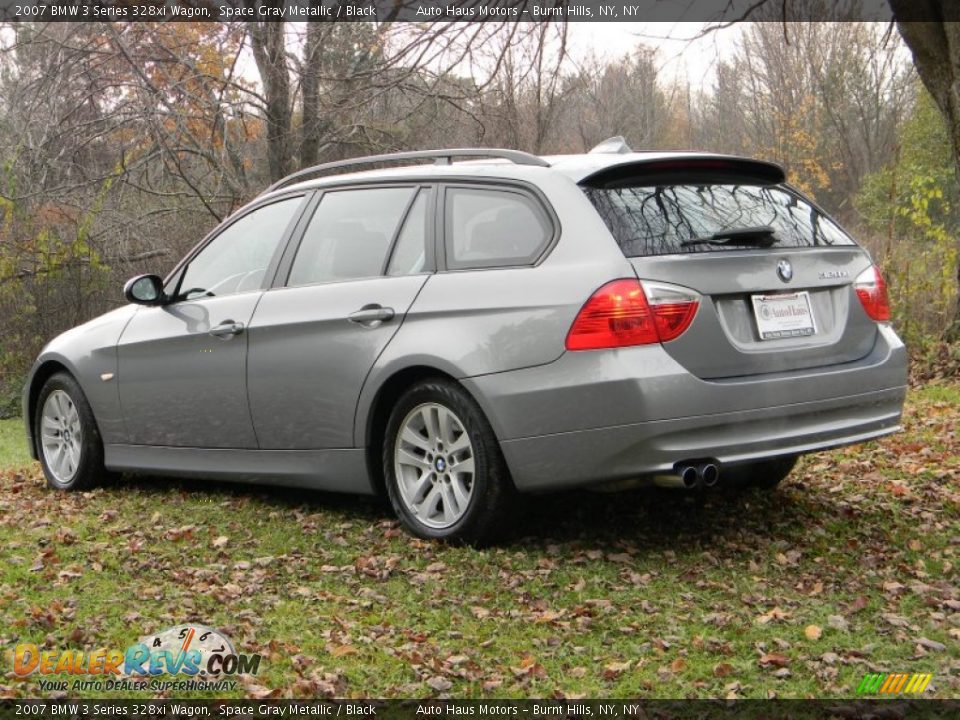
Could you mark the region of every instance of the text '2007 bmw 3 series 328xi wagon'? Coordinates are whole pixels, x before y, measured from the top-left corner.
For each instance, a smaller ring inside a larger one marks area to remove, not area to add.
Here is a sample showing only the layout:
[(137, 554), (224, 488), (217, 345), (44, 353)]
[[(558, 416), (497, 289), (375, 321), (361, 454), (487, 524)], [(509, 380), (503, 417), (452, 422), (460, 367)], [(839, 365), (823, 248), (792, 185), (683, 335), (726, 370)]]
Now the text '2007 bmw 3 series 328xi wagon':
[(891, 326), (885, 282), (866, 252), (819, 207), (787, 184), (781, 167), (761, 161), (699, 153), (634, 153), (616, 138), (586, 154), (542, 158), (513, 150), (463, 149), (401, 153), (311, 167), (279, 182), (216, 228), (165, 277), (137, 276), (124, 287), (129, 304), (60, 335), (43, 350), (29, 374), (23, 397), (30, 446), (55, 490), (86, 489), (110, 471), (262, 482), (359, 493), (385, 493), (407, 530), (422, 537), (481, 542), (491, 539), (525, 493), (646, 481), (688, 488), (735, 482), (773, 487), (789, 473), (800, 454), (878, 437), (898, 430), (906, 386), (906, 351)]

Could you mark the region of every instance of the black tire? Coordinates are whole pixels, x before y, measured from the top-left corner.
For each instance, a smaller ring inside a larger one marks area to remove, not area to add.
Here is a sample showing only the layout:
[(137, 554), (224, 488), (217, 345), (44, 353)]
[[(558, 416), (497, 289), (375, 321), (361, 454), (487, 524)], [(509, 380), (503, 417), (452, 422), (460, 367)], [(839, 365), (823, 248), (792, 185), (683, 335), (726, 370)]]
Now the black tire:
[[(510, 476), (497, 439), (490, 425), (476, 401), (455, 382), (439, 378), (418, 382), (401, 395), (392, 411), (386, 427), (382, 457), (386, 489), (394, 512), (408, 531), (417, 537), (479, 546), (487, 544), (499, 538), (517, 512), (520, 499)], [(394, 462), (394, 453), (401, 426), (413, 410), (424, 404), (436, 404), (448, 409), (460, 420), (472, 446), (474, 465), (471, 494), (466, 509), (456, 522), (448, 527), (436, 528), (423, 523), (408, 507), (402, 497)]]
[(776, 488), (793, 470), (798, 460), (798, 456), (785, 456), (776, 458), (724, 468), (721, 478), (721, 482), (729, 482), (740, 487), (754, 487), (771, 490)]
[[(38, 397), (33, 420), (34, 438), (42, 468), (49, 487), (61, 491), (81, 491), (91, 489), (111, 476), (104, 468), (104, 456), (102, 440), (91, 408), (80, 386), (71, 375), (61, 372), (50, 377), (43, 386)], [(43, 410), (49, 396), (57, 391), (65, 392), (77, 411), (81, 427), (80, 456), (75, 472), (69, 480), (61, 481), (48, 464), (42, 444), (43, 433), (42, 422)]]

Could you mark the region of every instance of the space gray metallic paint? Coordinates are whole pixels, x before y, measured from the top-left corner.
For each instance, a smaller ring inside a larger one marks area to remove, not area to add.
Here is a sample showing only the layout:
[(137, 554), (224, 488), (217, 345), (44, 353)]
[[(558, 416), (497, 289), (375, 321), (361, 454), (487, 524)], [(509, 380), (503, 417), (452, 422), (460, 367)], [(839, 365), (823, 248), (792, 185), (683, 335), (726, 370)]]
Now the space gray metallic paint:
[(188, 477), (199, 477), (249, 483), (299, 487), (373, 495), (374, 489), (370, 482), (362, 450), (354, 449), (297, 451), (289, 450), (278, 451), (165, 447), (118, 444), (105, 446), (108, 467), (114, 470)]
[[(906, 381), (906, 352), (890, 326), (867, 319), (849, 284), (871, 261), (860, 248), (716, 252), (627, 260), (576, 182), (612, 166), (678, 157), (676, 153), (550, 157), (551, 168), (495, 163), (455, 163), (449, 166), (393, 168), (306, 181), (279, 194), (362, 184), (490, 182), (526, 187), (544, 202), (558, 226), (555, 244), (530, 267), (472, 270), (284, 289), (283, 271), (304, 223), (301, 219), (263, 293), (226, 297), (223, 308), (202, 301), (207, 313), (192, 317), (182, 308), (123, 308), (61, 335), (43, 351), (28, 379), (24, 405), (38, 388), (33, 376), (44, 361), (59, 361), (77, 377), (93, 407), (104, 441), (108, 468), (261, 481), (357, 492), (372, 492), (365, 451), (370, 442), (371, 414), (380, 391), (396, 374), (414, 366), (433, 368), (460, 381), (486, 413), (519, 489), (536, 490), (594, 483), (667, 470), (678, 460), (708, 456), (726, 464), (810, 451), (880, 436), (898, 428)], [(699, 290), (704, 300), (692, 327), (674, 342), (604, 351), (565, 352), (564, 338), (578, 311), (595, 290), (612, 279), (633, 277), (674, 283)], [(777, 262), (788, 257), (794, 269), (790, 287), (809, 289), (822, 334), (769, 345), (756, 344), (747, 329), (743, 304), (750, 293), (786, 289), (776, 274)], [(156, 326), (172, 336), (193, 322), (196, 330), (226, 318), (245, 321), (248, 332), (226, 341), (182, 335), (165, 350), (150, 349), (153, 338), (136, 321), (142, 312), (164, 320)], [(395, 308), (394, 318), (373, 329), (351, 323), (345, 316), (371, 302)], [(207, 447), (179, 447), (185, 407), (200, 415), (190, 428)], [(207, 406), (225, 402), (229, 418), (212, 417)], [(123, 402), (132, 422), (125, 425), (118, 388), (130, 388)], [(246, 377), (235, 375), (243, 354), (249, 363)], [(144, 361), (131, 375), (125, 357)], [(119, 379), (104, 383), (98, 376), (111, 371)], [(149, 419), (172, 396), (180, 399)]]
[[(870, 352), (876, 337), (876, 323), (866, 315), (849, 282), (819, 278), (819, 271), (825, 267), (846, 272), (854, 278), (871, 265), (870, 260), (858, 246), (831, 248), (825, 251), (819, 248), (785, 249), (764, 252), (740, 251), (734, 254), (700, 253), (682, 256), (663, 256), (632, 259), (632, 264), (639, 278), (678, 284), (694, 289), (703, 296), (702, 302), (713, 305), (713, 311), (699, 311), (689, 330), (680, 337), (664, 345), (665, 350), (695, 376), (707, 378), (740, 376), (833, 365), (858, 359)], [(774, 347), (755, 338), (754, 323), (749, 293), (787, 292), (793, 289), (809, 290), (818, 332), (813, 336), (780, 339)], [(777, 262), (787, 258), (793, 267), (793, 279), (786, 286), (776, 274)]]
[[(270, 290), (263, 297), (249, 331), (248, 385), (251, 411), (261, 449), (313, 449), (354, 447), (352, 415), (368, 372), (400, 328), (408, 311), (429, 276), (385, 277)], [(369, 305), (376, 305), (393, 310), (393, 318), (378, 324), (361, 325), (349, 320), (349, 315)]]
[(840, 396), (827, 400), (793, 403), (787, 406), (646, 422), (506, 441), (500, 443), (519, 490), (532, 491), (579, 486), (596, 482), (598, 478), (611, 481), (671, 472), (679, 458), (707, 458), (726, 465), (784, 455), (799, 454), (873, 439), (897, 431), (906, 389), (901, 387), (868, 393)]
[(548, 366), (467, 378), (462, 382), (477, 397), (484, 397), (492, 416), (500, 419), (498, 434), (502, 441), (638, 423), (695, 417), (711, 412), (720, 418), (724, 412), (738, 412), (757, 408), (789, 406), (797, 402), (827, 400), (840, 396), (902, 387), (902, 368), (906, 359), (905, 349), (895, 334), (885, 327), (868, 355), (855, 361), (830, 367), (706, 381), (693, 376), (660, 345), (630, 347), (602, 353), (592, 352), (568, 353)]
[[(82, 386), (96, 418), (100, 433), (105, 443), (124, 441), (126, 433), (119, 402), (118, 387), (115, 382), (102, 382), (100, 375), (106, 373), (118, 373), (117, 342), (128, 321), (136, 312), (139, 307), (131, 305), (116, 309), (65, 332), (46, 345), (30, 370), (23, 394), (23, 406), (24, 418), (30, 418), (35, 408), (32, 403), (40, 389), (32, 382), (42, 367), (54, 364), (67, 369)], [(37, 458), (30, 422), (26, 422), (27, 437), (32, 455)]]
[(126, 442), (131, 444), (191, 447), (256, 449), (258, 445), (251, 420), (246, 388), (248, 332), (218, 337), (209, 334), (216, 326), (230, 322), (249, 325), (262, 290), (154, 307), (141, 307), (131, 320), (119, 341), (117, 382), (127, 427)]

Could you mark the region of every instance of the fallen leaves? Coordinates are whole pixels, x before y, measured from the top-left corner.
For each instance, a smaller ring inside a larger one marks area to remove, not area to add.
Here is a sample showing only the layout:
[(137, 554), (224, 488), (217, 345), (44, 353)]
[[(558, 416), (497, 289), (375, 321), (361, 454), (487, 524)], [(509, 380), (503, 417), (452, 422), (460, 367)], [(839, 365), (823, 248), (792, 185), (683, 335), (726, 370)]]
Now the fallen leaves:
[(611, 680), (615, 679), (620, 675), (628, 670), (632, 667), (633, 663), (630, 661), (618, 662), (616, 661), (605, 664), (603, 668), (603, 678), (606, 680)]
[(555, 610), (545, 610), (545, 611), (533, 614), (533, 622), (536, 624), (540, 624), (555, 623), (565, 616), (566, 612), (565, 610), (553, 611)]
[(882, 613), (881, 616), (885, 622), (892, 626), (905, 628), (910, 626), (910, 621), (903, 616), (892, 613)]
[[(960, 595), (955, 580), (960, 544), (957, 503), (960, 486), (960, 443), (955, 428), (960, 402), (934, 413), (928, 401), (907, 415), (908, 434), (807, 458), (777, 493), (712, 494), (694, 499), (680, 494), (545, 497), (531, 510), (518, 541), (479, 551), (412, 539), (382, 509), (359, 500), (175, 481), (133, 480), (90, 494), (60, 495), (44, 491), (34, 470), (27, 477), (0, 473), (0, 537), (10, 581), (0, 588), (0, 645), (24, 640), (62, 647), (98, 647), (132, 640), (122, 633), (160, 629), (189, 618), (224, 629), (244, 650), (264, 654), (267, 673), (241, 680), (237, 694), (253, 698), (348, 697), (355, 695), (489, 697), (633, 695), (709, 697), (840, 696), (851, 693), (851, 676), (918, 662), (948, 663), (960, 633)], [(948, 697), (960, 692), (960, 681), (946, 672), (930, 693)], [(27, 684), (13, 684), (10, 694), (28, 693)], [(892, 481), (909, 489), (900, 495), (886, 485)]]
[(850, 627), (848, 622), (842, 615), (829, 615), (827, 618), (827, 623), (832, 629), (840, 631), (845, 631)]
[(429, 687), (438, 692), (445, 692), (453, 687), (453, 683), (447, 678), (440, 676), (435, 676), (428, 679), (426, 683)]
[(853, 600), (848, 606), (848, 612), (852, 613), (856, 613), (864, 610), (867, 606), (869, 601), (865, 596), (861, 595)]
[(778, 553), (775, 558), (778, 564), (788, 566), (796, 566), (803, 554), (798, 550), (792, 549), (785, 553)]
[(764, 625), (773, 622), (783, 621), (790, 617), (790, 613), (781, 609), (780, 607), (776, 606), (771, 609), (771, 610), (756, 617), (755, 621), (757, 624)]
[(772, 666), (777, 667), (785, 667), (790, 664), (790, 659), (784, 654), (774, 652), (761, 655), (758, 661), (761, 667), (768, 667)]
[(713, 668), (713, 675), (718, 678), (726, 677), (734, 673), (734, 667), (729, 663), (724, 662), (716, 664)]
[(532, 677), (542, 678), (547, 676), (543, 666), (537, 663), (533, 655), (528, 653), (521, 660), (518, 666), (511, 666), (510, 670), (516, 679), (526, 680)]
[(940, 642), (929, 639), (925, 637), (920, 637), (915, 641), (918, 646), (926, 650), (937, 652), (942, 652), (946, 650), (946, 645)]

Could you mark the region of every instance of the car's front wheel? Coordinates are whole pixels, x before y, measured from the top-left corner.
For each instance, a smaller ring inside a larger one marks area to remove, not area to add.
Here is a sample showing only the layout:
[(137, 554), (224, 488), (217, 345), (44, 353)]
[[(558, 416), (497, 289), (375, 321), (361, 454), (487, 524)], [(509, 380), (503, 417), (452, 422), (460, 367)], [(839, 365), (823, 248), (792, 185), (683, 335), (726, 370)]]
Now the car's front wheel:
[(50, 377), (43, 386), (38, 397), (34, 422), (34, 436), (42, 466), (48, 485), (54, 489), (66, 491), (83, 490), (91, 488), (106, 475), (103, 464), (103, 447), (91, 408), (79, 385), (73, 377), (65, 373), (57, 373)]
[(494, 539), (516, 507), (517, 495), (492, 428), (474, 399), (455, 383), (442, 379), (419, 382), (402, 395), (394, 408), (387, 425), (383, 451), (383, 464), (388, 494), (394, 510), (406, 528), (418, 537), (481, 544)]

